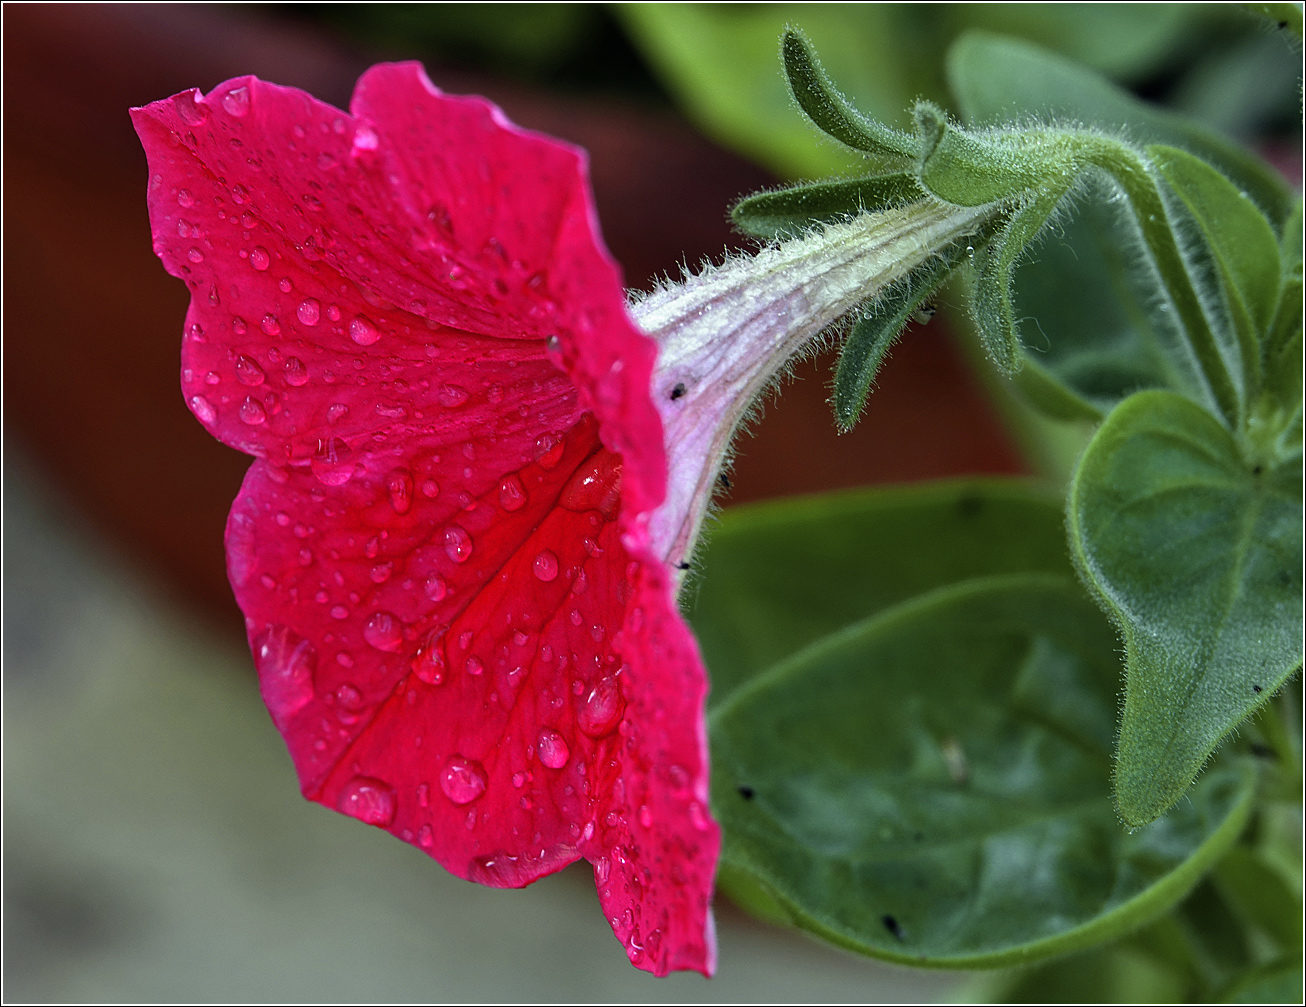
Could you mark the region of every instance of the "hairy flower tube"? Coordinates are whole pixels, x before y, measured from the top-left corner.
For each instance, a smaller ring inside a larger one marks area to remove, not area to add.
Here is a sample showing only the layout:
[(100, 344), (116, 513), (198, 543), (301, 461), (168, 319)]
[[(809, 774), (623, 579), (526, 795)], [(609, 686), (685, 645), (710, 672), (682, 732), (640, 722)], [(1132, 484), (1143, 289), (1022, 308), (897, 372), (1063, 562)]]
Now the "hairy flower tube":
[(633, 964), (660, 975), (679, 968), (711, 973), (716, 962), (710, 903), (720, 832), (708, 813), (704, 667), (675, 601), (678, 574), (691, 550), (730, 438), (752, 400), (792, 353), (829, 322), (974, 225), (975, 213), (924, 203), (843, 224), (659, 290), (628, 310), (619, 275), (598, 234), (582, 151), (513, 126), (486, 100), (441, 95), (414, 63), (368, 70), (346, 114), (299, 91), (244, 77), (133, 110), (149, 160), (149, 205), (156, 252), (191, 291), (182, 355), (182, 386), (189, 409), (220, 440), (256, 457), (228, 518), (228, 573), (245, 620), (264, 700), (291, 753), (305, 795), (415, 844), (457, 875), (489, 885), (518, 888), (583, 857), (592, 864), (602, 907)]

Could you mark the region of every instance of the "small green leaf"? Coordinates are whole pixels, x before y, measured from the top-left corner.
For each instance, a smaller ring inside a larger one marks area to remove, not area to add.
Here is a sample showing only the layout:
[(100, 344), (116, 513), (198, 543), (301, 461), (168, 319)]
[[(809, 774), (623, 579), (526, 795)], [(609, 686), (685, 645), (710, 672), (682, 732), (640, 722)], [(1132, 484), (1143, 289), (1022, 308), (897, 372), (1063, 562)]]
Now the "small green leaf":
[(1065, 188), (1050, 187), (1038, 192), (1013, 214), (1002, 234), (989, 245), (974, 282), (971, 297), (971, 312), (985, 350), (995, 365), (1008, 375), (1016, 373), (1022, 364), (1021, 344), (1012, 302), (1012, 274), (1016, 264), (1036, 237), (1065, 194)]
[(702, 575), (689, 589), (685, 604), (711, 677), (710, 705), (718, 706), (751, 677), (817, 639), (870, 614), (925, 591), (968, 577), (1026, 571), (1074, 575), (1065, 540), (1064, 515), (1060, 497), (1022, 480), (968, 479), (923, 485), (853, 491), (729, 508), (722, 514), (698, 557)]
[(875, 377), (888, 351), (916, 312), (935, 294), (966, 255), (967, 243), (961, 241), (943, 250), (887, 293), (877, 297), (853, 326), (843, 346), (835, 374), (833, 402), (836, 420), (842, 430), (850, 430), (858, 420)]
[(1248, 848), (1236, 845), (1221, 860), (1212, 875), (1213, 883), (1226, 902), (1233, 906), (1244, 924), (1260, 929), (1278, 944), (1281, 951), (1286, 953), (1301, 950), (1303, 936), (1301, 899), (1290, 888), (1285, 879)]
[(743, 231), (753, 236), (768, 239), (792, 237), (804, 233), (815, 224), (836, 222), (866, 211), (876, 211), (922, 199), (925, 195), (912, 174), (904, 172), (829, 182), (812, 183), (772, 192), (761, 193), (744, 198), (731, 210), (732, 221)]
[(789, 85), (798, 104), (812, 121), (824, 132), (848, 146), (864, 153), (877, 165), (888, 170), (905, 168), (918, 157), (914, 137), (863, 116), (835, 88), (821, 67), (811, 44), (801, 32), (791, 28), (784, 32), (781, 42), (781, 54)]
[(1119, 671), (1113, 629), (1071, 580), (1056, 576), (1023, 574), (964, 582), (911, 600), (820, 641), (742, 687), (710, 716), (713, 809), (724, 828), (722, 864), (755, 879), (797, 925), (861, 954), (932, 967), (995, 967), (1085, 947), (1145, 922), (1181, 896), (1240, 832), (1250, 807), (1255, 776), (1244, 762), (1208, 773), (1190, 801), (1162, 821), (1131, 834), (1121, 828), (1111, 807), (1108, 778)]
[(1205, 235), (1237, 298), (1261, 335), (1268, 329), (1278, 298), (1280, 282), (1280, 260), (1278, 242), (1270, 224), (1251, 200), (1218, 171), (1198, 158), (1181, 149), (1153, 144), (1146, 149), (1160, 172), (1192, 213)]
[(1146, 391), (1125, 400), (1108, 417), (1087, 448), (1072, 483), (1068, 509), (1072, 549), (1086, 579), (1124, 631), (1128, 669), (1127, 688), (1117, 755), (1116, 796), (1120, 815), (1132, 826), (1152, 821), (1179, 799), (1223, 737), (1270, 697), (1302, 663), (1302, 511), (1300, 454), (1274, 468), (1267, 461), (1249, 467), (1230, 432), (1201, 407), (1169, 391)]

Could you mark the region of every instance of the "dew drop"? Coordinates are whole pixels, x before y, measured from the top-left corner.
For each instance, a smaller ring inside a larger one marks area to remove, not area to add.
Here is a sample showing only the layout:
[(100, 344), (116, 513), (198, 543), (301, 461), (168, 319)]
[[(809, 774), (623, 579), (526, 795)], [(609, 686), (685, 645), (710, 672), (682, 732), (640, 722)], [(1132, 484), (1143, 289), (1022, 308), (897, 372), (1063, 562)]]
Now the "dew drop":
[(329, 423), (335, 424), (344, 417), (348, 412), (348, 406), (342, 403), (333, 403), (327, 410), (327, 419)]
[(198, 264), (204, 261), (204, 253), (197, 247), (192, 246), (187, 253), (187, 259), (193, 263)]
[(568, 745), (564, 738), (557, 732), (551, 729), (545, 728), (538, 734), (537, 749), (540, 761), (547, 767), (553, 769), (560, 769), (568, 762), (570, 754)]
[(238, 414), (241, 421), (247, 425), (256, 426), (266, 422), (267, 416), (265, 409), (259, 402), (252, 397), (246, 397), (239, 408)]
[(468, 532), (460, 526), (454, 525), (445, 530), (444, 543), (446, 553), (455, 563), (464, 563), (471, 556), (473, 549), (472, 539)]
[(479, 762), (456, 756), (449, 761), (440, 776), (440, 786), (446, 797), (455, 804), (464, 805), (476, 799), (486, 790), (486, 778), (484, 770)]
[(393, 570), (393, 562), (386, 562), (372, 567), (369, 574), (370, 578), (373, 583), (380, 584), (386, 582), (392, 574)]
[(351, 478), (353, 471), (350, 448), (342, 439), (334, 437), (319, 440), (319, 445), (310, 464), (310, 468), (319, 481), (328, 486), (341, 486)]
[(364, 640), (375, 649), (385, 652), (396, 652), (403, 643), (402, 623), (392, 614), (384, 611), (378, 611), (371, 616), (365, 625), (363, 631)]
[(536, 557), (533, 564), (533, 572), (538, 579), (544, 582), (551, 582), (558, 577), (559, 567), (557, 556), (549, 550), (543, 550)]
[(269, 313), (264, 315), (260, 323), (260, 327), (263, 332), (270, 336), (276, 336), (280, 334), (281, 328), (278, 318), (274, 315)]
[(561, 506), (575, 512), (598, 510), (607, 521), (616, 518), (620, 501), (621, 459), (620, 455), (602, 448), (581, 465), (565, 486), (559, 498)]
[(387, 491), (392, 508), (397, 514), (406, 514), (411, 507), (413, 496), (413, 482), (410, 474), (406, 469), (398, 468), (389, 473), (386, 480)]
[(377, 149), (379, 142), (379, 137), (375, 130), (366, 125), (361, 125), (357, 129), (353, 138), (352, 146), (355, 151), (369, 151)]
[(433, 632), (414, 655), (410, 666), (412, 671), (420, 680), (429, 685), (438, 685), (443, 682), (446, 668), (441, 636)]
[(433, 574), (425, 579), (424, 585), (424, 590), (428, 598), (433, 601), (438, 602), (444, 599), (448, 593), (447, 584), (440, 576)]
[(265, 271), (270, 267), (271, 258), (267, 250), (261, 246), (257, 246), (250, 252), (249, 259), (250, 264), (256, 271)]
[(245, 354), (240, 354), (237, 358), (235, 365), (236, 374), (239, 382), (247, 386), (257, 386), (263, 384), (265, 380), (265, 373), (255, 359)]
[(241, 86), (232, 89), (223, 95), (221, 102), (222, 108), (229, 114), (237, 118), (244, 117), (250, 110), (250, 97), (248, 87)]
[(650, 828), (653, 822), (653, 816), (650, 809), (645, 805), (641, 805), (638, 811), (638, 819), (641, 826), (645, 828)]
[(255, 639), (252, 650), (262, 696), (275, 720), (281, 723), (308, 704), (314, 696), (313, 678), (317, 664), (318, 656), (315, 646), (283, 625), (273, 625)]
[(316, 326), (319, 322), (321, 313), (320, 302), (313, 298), (307, 298), (299, 304), (296, 314), (300, 322), (307, 326)]
[(437, 396), (439, 403), (443, 406), (449, 408), (456, 408), (468, 402), (469, 395), (466, 389), (460, 386), (451, 384), (444, 384), (440, 389)]
[(430, 848), (433, 844), (433, 835), (430, 825), (424, 825), (418, 830), (417, 839), (419, 845), (424, 848)]
[(368, 824), (385, 827), (393, 821), (396, 804), (396, 794), (388, 784), (370, 777), (356, 776), (343, 787), (337, 800), (337, 809)]
[(502, 508), (506, 511), (512, 512), (521, 509), (527, 502), (527, 493), (519, 477), (513, 473), (501, 479), (499, 490), (499, 498)]
[(473, 654), (467, 660), (465, 664), (465, 669), (469, 675), (478, 676), (482, 674), (483, 670), (483, 662)]
[(551, 470), (558, 464), (565, 449), (565, 438), (561, 436), (552, 434), (542, 434), (536, 441), (534, 447), (534, 459), (544, 470)]
[(178, 191), (176, 198), (179, 205), (184, 208), (189, 208), (193, 206), (195, 202), (193, 195), (188, 189), (183, 188)]
[(439, 484), (433, 479), (425, 479), (421, 485), (421, 490), (424, 496), (430, 499), (436, 498), (439, 494)]
[(202, 396), (197, 395), (190, 398), (190, 407), (199, 420), (206, 425), (212, 425), (216, 419), (216, 411), (210, 402)]
[(580, 705), (577, 717), (578, 724), (584, 733), (593, 738), (599, 738), (611, 733), (622, 719), (625, 709), (625, 703), (621, 693), (620, 684), (614, 676), (604, 676), (589, 692)]
[(331, 617), (337, 620), (342, 620), (348, 617), (349, 613), (348, 608), (343, 605), (336, 605), (331, 608), (330, 613)]
[(296, 357), (292, 356), (286, 359), (284, 365), (284, 375), (286, 383), (294, 387), (301, 387), (309, 381), (307, 370), (302, 360)]
[(350, 321), (349, 330), (350, 337), (358, 344), (362, 346), (369, 346), (373, 344), (381, 337), (376, 325), (363, 315), (359, 315)]

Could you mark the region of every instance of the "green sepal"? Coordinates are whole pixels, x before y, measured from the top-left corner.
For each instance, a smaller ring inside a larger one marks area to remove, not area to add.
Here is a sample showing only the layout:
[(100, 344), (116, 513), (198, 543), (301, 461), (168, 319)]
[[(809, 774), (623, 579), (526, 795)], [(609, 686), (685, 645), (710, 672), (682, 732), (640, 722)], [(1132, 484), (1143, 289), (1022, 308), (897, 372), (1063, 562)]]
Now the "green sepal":
[(795, 99), (805, 114), (826, 134), (867, 156), (870, 161), (885, 172), (908, 168), (917, 156), (914, 137), (863, 116), (836, 90), (820, 65), (812, 45), (800, 31), (788, 27), (782, 36), (781, 55), (790, 88)]
[(877, 297), (853, 325), (843, 345), (834, 378), (833, 403), (836, 421), (841, 430), (848, 431), (855, 425), (863, 409), (873, 381), (888, 351), (916, 312), (936, 293), (967, 254), (968, 243), (962, 241), (942, 250), (931, 260), (911, 273), (888, 292)]
[(1065, 194), (1065, 189), (1048, 188), (1038, 192), (1014, 213), (999, 236), (988, 245), (974, 277), (970, 303), (971, 315), (987, 354), (993, 363), (1007, 375), (1015, 374), (1023, 364), (1022, 348), (1011, 297), (1012, 275), (1016, 264), (1052, 214)]
[(723, 826), (722, 865), (756, 880), (772, 913), (843, 947), (872, 956), (925, 967), (995, 968), (1086, 947), (1138, 926), (1180, 899), (1243, 829), (1254, 793), (1254, 773), (1245, 761), (1209, 772), (1191, 800), (1160, 823), (1130, 834), (1119, 827), (1109, 801), (1109, 756), (1120, 671), (1112, 629), (1072, 581), (1047, 575), (1018, 575), (963, 582), (911, 600), (818, 642), (739, 689), (710, 716), (713, 810)]
[(989, 135), (957, 129), (940, 108), (929, 101), (919, 101), (913, 111), (920, 154), (917, 171), (922, 187), (942, 200), (961, 206), (979, 206), (1022, 198), (1039, 189), (1056, 185), (1063, 193), (1072, 181), (1077, 170), (1072, 141), (1052, 133), (997, 133)]
[(1070, 122), (1111, 135), (1126, 133), (1134, 144), (1161, 143), (1185, 149), (1220, 170), (1259, 206), (1276, 228), (1290, 215), (1297, 197), (1281, 175), (1254, 154), (1191, 119), (1147, 104), (1101, 75), (1061, 55), (1029, 42), (982, 31), (969, 31), (950, 47), (946, 62), (948, 80), (963, 117), (969, 125), (994, 125), (1011, 121)]
[(1182, 796), (1221, 740), (1274, 694), (1301, 665), (1302, 554), (1301, 456), (1291, 457), (1277, 464), (1248, 462), (1231, 431), (1204, 409), (1178, 394), (1156, 390), (1137, 393), (1115, 408), (1093, 437), (1074, 476), (1068, 502), (1068, 523), (1073, 553), (1087, 583), (1122, 629), (1126, 647), (1127, 681), (1115, 770), (1115, 796), (1121, 818), (1132, 826), (1153, 821)]
[(731, 211), (732, 221), (739, 229), (752, 236), (765, 239), (789, 238), (802, 234), (816, 224), (837, 222), (867, 211), (877, 211), (923, 199), (925, 195), (910, 172), (900, 172), (838, 181), (810, 183), (772, 192), (759, 193), (742, 199)]

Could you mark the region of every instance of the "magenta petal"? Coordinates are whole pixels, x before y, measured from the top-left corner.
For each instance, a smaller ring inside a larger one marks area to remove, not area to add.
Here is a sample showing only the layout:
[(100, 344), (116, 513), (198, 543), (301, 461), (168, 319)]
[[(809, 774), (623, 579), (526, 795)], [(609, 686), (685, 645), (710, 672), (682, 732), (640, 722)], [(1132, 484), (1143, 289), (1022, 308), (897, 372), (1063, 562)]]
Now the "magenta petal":
[(263, 696), (295, 762), (305, 795), (418, 845), (459, 876), (501, 887), (522, 886), (583, 856), (594, 863), (602, 906), (636, 966), (655, 972), (714, 967), (709, 904), (720, 834), (708, 815), (703, 670), (694, 640), (676, 610), (669, 574), (648, 547), (647, 521), (667, 489), (662, 428), (649, 391), (656, 346), (628, 320), (618, 271), (599, 239), (582, 151), (513, 126), (486, 100), (440, 95), (415, 63), (374, 67), (360, 80), (348, 115), (298, 91), (245, 77), (132, 112), (150, 161), (149, 201), (156, 252), (192, 292), (182, 356), (182, 389), (193, 413), (221, 440), (257, 457), (227, 522), (228, 572), (246, 620)]

